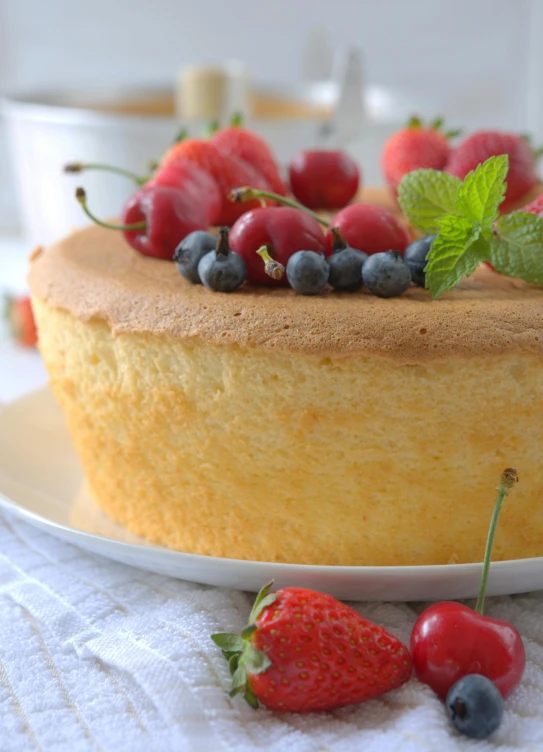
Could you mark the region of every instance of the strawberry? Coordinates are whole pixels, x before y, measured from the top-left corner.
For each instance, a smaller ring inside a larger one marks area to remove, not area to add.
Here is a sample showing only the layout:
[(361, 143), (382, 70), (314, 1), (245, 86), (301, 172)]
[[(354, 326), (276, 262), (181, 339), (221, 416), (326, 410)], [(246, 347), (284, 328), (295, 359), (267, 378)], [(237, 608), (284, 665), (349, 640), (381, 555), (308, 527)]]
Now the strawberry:
[(6, 297), (5, 303), (6, 313), (6, 317), (9, 323), (13, 336), (19, 345), (30, 347), (35, 346), (37, 342), (37, 330), (29, 297), (25, 296), (17, 298)]
[(251, 131), (236, 124), (216, 132), (210, 141), (223, 153), (234, 156), (249, 164), (261, 174), (270, 186), (272, 191), (281, 195), (286, 195), (287, 191), (279, 172), (278, 166), (273, 153), (267, 143), (260, 137)]
[(385, 143), (381, 157), (381, 166), (385, 180), (395, 195), (403, 176), (411, 171), (422, 168), (430, 168), (438, 170), (444, 170), (450, 156), (451, 148), (449, 142), (449, 138), (456, 134), (455, 132), (443, 133), (440, 129), (442, 122), (439, 118), (429, 127), (424, 127), (418, 118), (411, 118), (407, 127), (393, 134)]
[(532, 201), (521, 208), (522, 211), (524, 211), (535, 214), (539, 216), (543, 217), (543, 193), (541, 193)]
[(221, 648), (229, 663), (233, 679), (231, 696), (242, 693), (249, 704), (256, 708), (261, 702), (270, 709), (292, 712), (306, 712), (331, 709), (364, 701), (398, 687), (408, 680), (411, 674), (412, 662), (406, 646), (385, 630), (360, 616), (356, 611), (328, 595), (303, 588), (289, 587), (270, 593), (273, 583), (269, 583), (258, 594), (247, 626), (239, 635), (230, 633), (212, 635), (213, 641)]
[(500, 208), (500, 212), (506, 212), (511, 210), (513, 204), (524, 196), (539, 182), (536, 172), (536, 158), (528, 141), (518, 134), (493, 131), (479, 131), (465, 138), (452, 153), (449, 161), (446, 167), (446, 171), (462, 179), (472, 170), (492, 156), (507, 154), (509, 158), (509, 168), (507, 176), (507, 187), (505, 199)]
[(243, 186), (250, 186), (269, 191), (270, 187), (265, 178), (250, 165), (235, 156), (223, 153), (212, 143), (202, 139), (193, 138), (182, 140), (171, 146), (164, 156), (161, 162), (161, 169), (173, 161), (187, 161), (195, 163), (211, 176), (217, 182), (222, 198), (220, 210), (213, 224), (230, 226), (244, 213), (250, 209), (261, 206), (261, 202), (257, 200), (243, 204), (238, 204), (231, 202), (228, 196), (233, 189)]

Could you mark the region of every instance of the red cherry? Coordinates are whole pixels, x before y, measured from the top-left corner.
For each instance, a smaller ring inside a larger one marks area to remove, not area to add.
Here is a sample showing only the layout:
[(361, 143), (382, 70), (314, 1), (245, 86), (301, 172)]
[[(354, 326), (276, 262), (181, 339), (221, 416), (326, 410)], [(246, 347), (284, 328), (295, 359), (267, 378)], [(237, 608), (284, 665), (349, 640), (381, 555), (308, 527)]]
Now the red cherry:
[(209, 206), (202, 202), (195, 201), (191, 194), (172, 187), (156, 185), (145, 185), (128, 199), (123, 208), (121, 215), (122, 225), (129, 225), (143, 221), (144, 225), (141, 229), (123, 230), (123, 234), (130, 245), (143, 254), (157, 258), (172, 260), (175, 249), (183, 237), (196, 230), (207, 230), (210, 224)]
[(356, 162), (344, 152), (338, 151), (312, 150), (298, 153), (292, 160), (289, 166), (289, 178), (292, 192), (298, 201), (312, 209), (326, 209), (333, 210), (346, 206), (354, 197), (358, 190), (360, 179), (360, 173)]
[(210, 219), (210, 224), (214, 225), (218, 223), (222, 202), (221, 192), (217, 183), (214, 178), (195, 163), (185, 160), (178, 160), (169, 162), (160, 167), (149, 181), (145, 184), (146, 186), (155, 185), (176, 188), (183, 191), (186, 197), (196, 205), (203, 203), (207, 205)]
[(496, 685), (504, 698), (508, 696), (521, 680), (526, 662), (525, 650), (519, 633), (511, 624), (484, 616), (462, 604), (451, 602), (442, 602), (429, 607), (418, 617), (412, 632), (410, 649), (416, 674), (420, 681), (430, 686), (443, 699), (451, 686), (464, 676), (475, 673), (484, 675)]
[[(341, 210), (331, 221), (330, 226), (338, 228), (341, 235), (349, 246), (371, 255), (375, 253), (391, 250), (403, 252), (411, 240), (407, 229), (400, 220), (383, 207), (366, 203), (355, 203)], [(333, 237), (329, 230), (326, 237), (327, 247), (331, 253)]]
[(501, 507), (511, 488), (519, 480), (516, 471), (508, 467), (502, 474), (487, 540), (478, 599), (475, 610), (458, 603), (444, 602), (433, 605), (420, 615), (414, 626), (411, 638), (411, 651), (415, 673), (420, 680), (430, 686), (441, 697), (445, 697), (452, 685), (468, 674), (482, 674), (495, 683), (503, 697), (507, 697), (520, 682), (526, 663), (525, 651), (519, 632), (511, 625), (502, 621), (483, 616), (484, 601), (494, 538)]
[(326, 250), (324, 234), (319, 224), (315, 219), (299, 209), (287, 207), (266, 207), (252, 210), (242, 215), (233, 226), (230, 235), (230, 248), (244, 258), (247, 266), (247, 279), (252, 283), (270, 286), (287, 285), (286, 279), (274, 280), (265, 273), (263, 261), (255, 252), (266, 244), (272, 258), (285, 266), (290, 256), (299, 250), (312, 250), (330, 255)]

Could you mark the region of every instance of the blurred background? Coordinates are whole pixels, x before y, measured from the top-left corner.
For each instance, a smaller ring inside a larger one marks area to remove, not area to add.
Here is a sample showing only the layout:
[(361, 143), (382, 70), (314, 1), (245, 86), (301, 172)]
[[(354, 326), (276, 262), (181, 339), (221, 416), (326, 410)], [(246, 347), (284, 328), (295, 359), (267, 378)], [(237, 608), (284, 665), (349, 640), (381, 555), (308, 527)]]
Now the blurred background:
[(84, 183), (96, 214), (113, 216), (133, 187), (124, 178), (89, 173), (82, 176), (63, 176), (61, 166), (69, 160), (108, 161), (143, 173), (149, 160), (160, 156), (183, 123), (194, 136), (200, 134), (211, 119), (227, 120), (235, 110), (243, 112), (246, 123), (268, 138), (283, 163), (300, 147), (335, 145), (351, 152), (361, 164), (365, 184), (380, 184), (379, 153), (385, 138), (414, 113), (430, 118), (441, 114), (450, 128), (494, 127), (532, 133), (537, 143), (543, 141), (543, 0), (333, 0), (276, 0), (267, 4), (239, 0), (93, 0), (92, 4), (69, 0), (0, 0), (0, 95), (3, 99), (0, 121), (0, 283), (1, 289), (23, 288), (27, 254), (33, 245), (52, 241), (85, 219), (73, 196), (74, 185)]

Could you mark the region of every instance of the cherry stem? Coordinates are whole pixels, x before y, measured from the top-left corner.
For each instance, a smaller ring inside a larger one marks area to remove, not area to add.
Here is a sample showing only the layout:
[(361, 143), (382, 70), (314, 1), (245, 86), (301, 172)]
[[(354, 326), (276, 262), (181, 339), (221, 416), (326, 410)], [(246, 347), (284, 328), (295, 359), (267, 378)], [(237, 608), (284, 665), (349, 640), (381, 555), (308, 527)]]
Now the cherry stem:
[(218, 229), (219, 237), (216, 248), (216, 254), (221, 255), (228, 256), (230, 252), (229, 241), (229, 227), (219, 227)]
[(115, 230), (128, 231), (145, 230), (147, 227), (147, 221), (142, 221), (125, 225), (109, 223), (101, 220), (94, 215), (87, 206), (86, 199), (86, 193), (83, 188), (78, 187), (74, 195), (86, 214), (94, 223), (106, 228)]
[(498, 493), (489, 529), (485, 552), (479, 592), (475, 608), (476, 612), (482, 615), (483, 610), (493, 546), (499, 517), (503, 503), (513, 485), (518, 482), (518, 476), (516, 470), (508, 467), (501, 475), (500, 483), (497, 489)]
[(91, 170), (97, 170), (109, 172), (117, 174), (127, 178), (135, 182), (138, 186), (142, 186), (148, 181), (150, 176), (139, 176), (131, 171), (123, 168), (101, 163), (83, 163), (73, 162), (65, 165), (64, 170), (67, 173), (78, 173)]
[(271, 247), (267, 245), (264, 245), (255, 252), (262, 258), (265, 264), (264, 270), (267, 275), (274, 279), (279, 280), (284, 276), (285, 268), (283, 264), (274, 260), (270, 254)]
[(241, 203), (252, 200), (268, 198), (284, 205), (301, 210), (313, 217), (314, 219), (327, 228), (329, 227), (329, 222), (319, 215), (303, 205), (285, 197), (275, 193), (246, 186), (238, 188), (232, 191), (228, 196), (231, 201)]

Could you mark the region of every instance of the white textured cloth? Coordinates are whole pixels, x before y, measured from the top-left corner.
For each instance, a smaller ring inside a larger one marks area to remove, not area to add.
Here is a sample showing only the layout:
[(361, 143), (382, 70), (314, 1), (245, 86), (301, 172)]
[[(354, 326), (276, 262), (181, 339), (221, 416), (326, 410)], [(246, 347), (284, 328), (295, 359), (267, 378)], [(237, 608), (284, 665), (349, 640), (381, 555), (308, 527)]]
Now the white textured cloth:
[[(0, 750), (4, 752), (53, 751), (169, 752), (242, 752), (256, 750), (275, 752), (421, 752), (543, 750), (543, 594), (489, 599), (486, 613), (513, 622), (520, 630), (526, 642), (528, 664), (522, 685), (507, 702), (503, 724), (491, 740), (476, 742), (460, 737), (449, 725), (442, 704), (428, 688), (413, 680), (399, 690), (364, 704), (329, 713), (299, 715), (254, 711), (239, 698), (231, 699), (224, 692), (228, 683), (227, 666), (208, 636), (214, 631), (237, 630), (244, 625), (254, 596), (244, 593), (199, 586), (124, 566), (82, 551), (6, 514), (0, 514)], [(367, 603), (354, 605), (366, 617), (377, 621), (407, 643), (413, 621), (425, 605)]]

